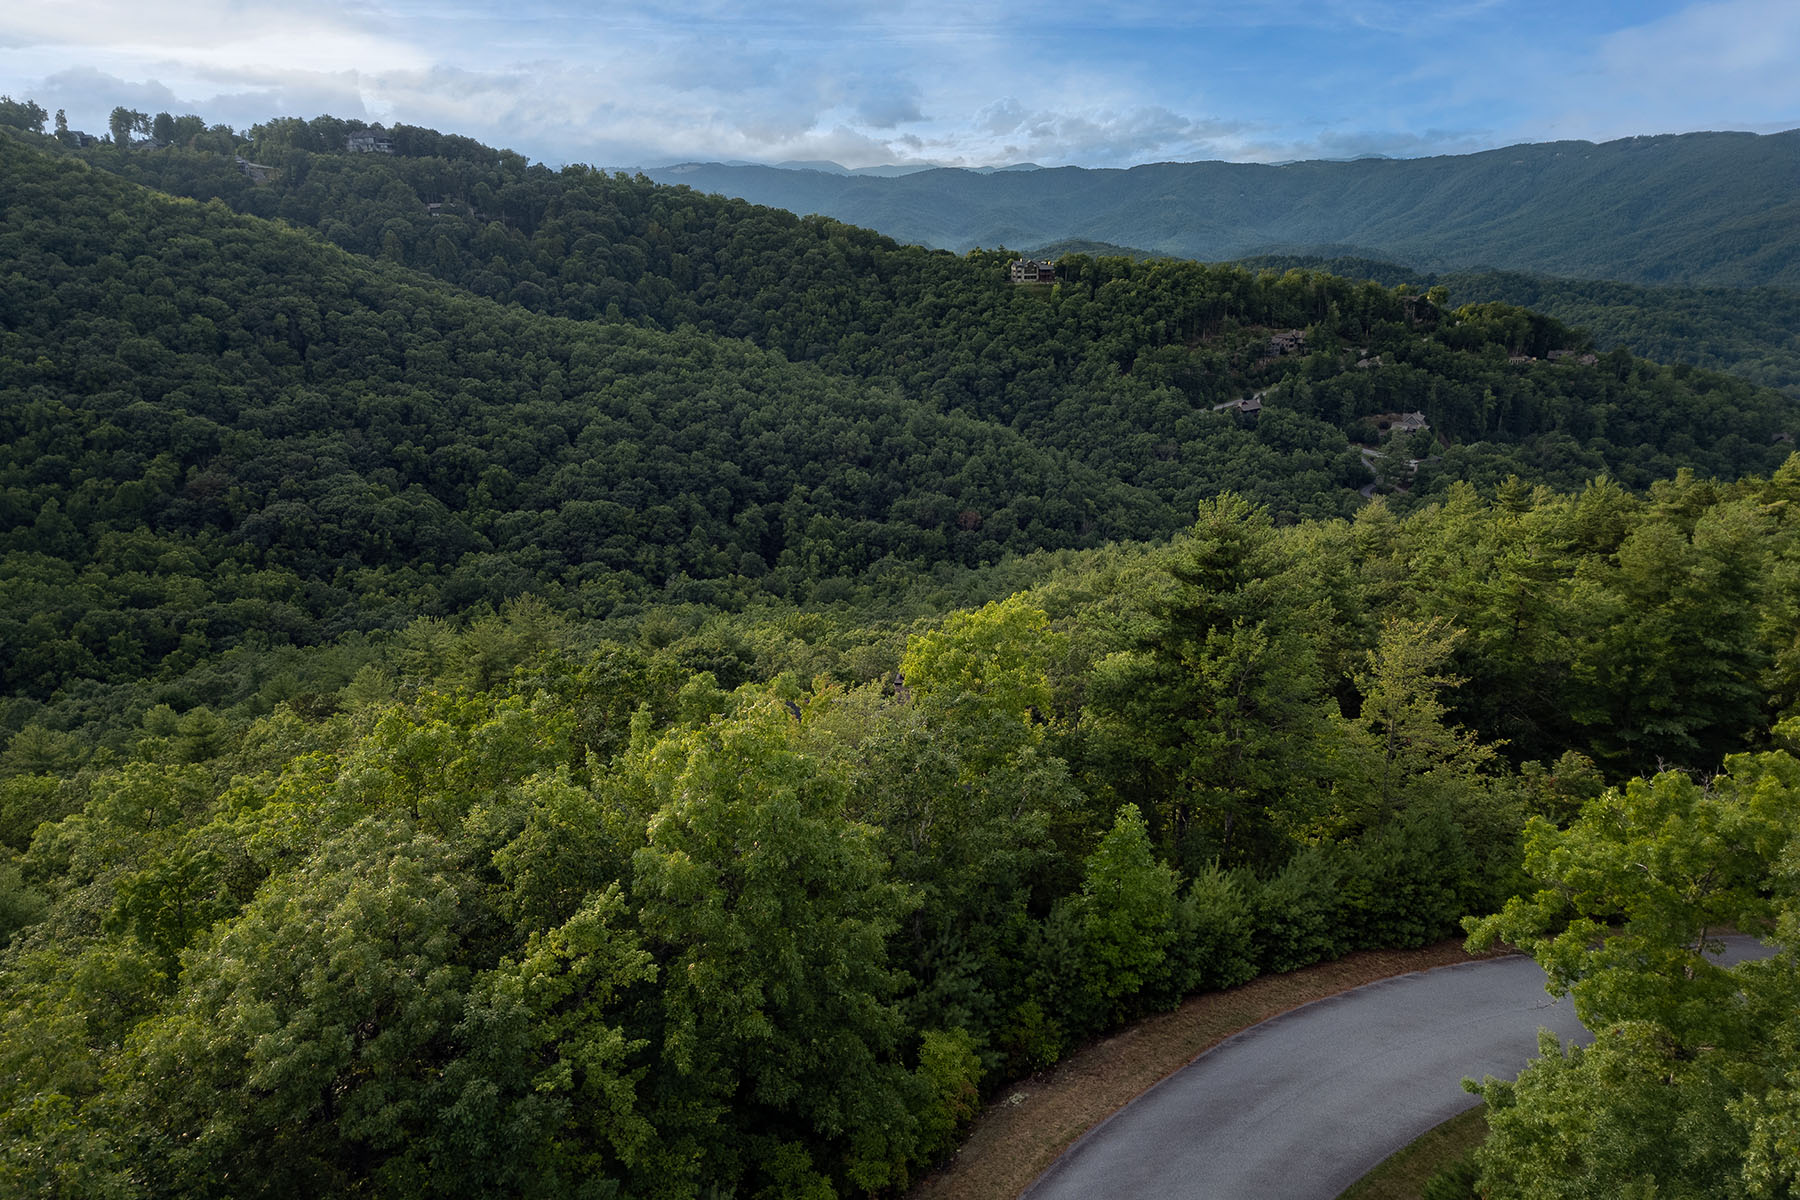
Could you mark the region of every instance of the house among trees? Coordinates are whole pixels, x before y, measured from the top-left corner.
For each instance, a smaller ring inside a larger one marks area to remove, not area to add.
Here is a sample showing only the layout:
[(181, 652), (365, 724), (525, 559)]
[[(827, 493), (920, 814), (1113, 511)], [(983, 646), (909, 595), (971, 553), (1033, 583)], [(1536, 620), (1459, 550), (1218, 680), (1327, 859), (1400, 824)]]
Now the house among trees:
[(1236, 400), (1214, 405), (1211, 411), (1218, 412), (1229, 410), (1240, 413), (1251, 414), (1260, 413), (1266, 391), (1258, 391), (1249, 396)]
[(1274, 334), (1270, 339), (1268, 345), (1268, 356), (1272, 358), (1299, 352), (1304, 349), (1306, 341), (1305, 331), (1301, 329), (1291, 329)]
[(1557, 349), (1549, 351), (1548, 357), (1552, 361), (1562, 361), (1572, 359), (1583, 365), (1595, 365), (1598, 361), (1597, 355), (1590, 353), (1582, 353), (1578, 355), (1576, 351), (1567, 349)]
[(1022, 258), (1011, 263), (1011, 280), (1014, 284), (1029, 283), (1053, 283), (1057, 280), (1054, 260), (1034, 260)]
[(379, 125), (369, 129), (349, 134), (346, 139), (346, 150), (352, 153), (378, 153), (389, 154), (393, 152), (391, 138)]
[(1383, 433), (1412, 433), (1431, 429), (1423, 411), (1414, 411), (1405, 413), (1389, 413), (1372, 416), (1368, 419)]

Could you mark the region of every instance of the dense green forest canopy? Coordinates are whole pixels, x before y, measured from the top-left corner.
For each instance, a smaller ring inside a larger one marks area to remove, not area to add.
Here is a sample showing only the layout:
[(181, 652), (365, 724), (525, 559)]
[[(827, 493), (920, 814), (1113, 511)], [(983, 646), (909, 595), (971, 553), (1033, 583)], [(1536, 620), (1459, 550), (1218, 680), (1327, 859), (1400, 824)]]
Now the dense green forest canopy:
[[(294, 164), (263, 184), (254, 183), (216, 154), (90, 152), (90, 160), (161, 188), (312, 226), (351, 251), (406, 263), (476, 292), (575, 319), (616, 318), (742, 337), (837, 372), (892, 380), (943, 411), (962, 409), (1083, 451), (1099, 437), (1108, 446), (1166, 431), (1193, 442), (1189, 428), (1170, 429), (1169, 401), (1219, 403), (1293, 373), (1342, 375), (1349, 361), (1267, 362), (1256, 329), (1323, 326), (1310, 346), (1395, 362), (1394, 323), (1421, 320), (1392, 296), (1350, 289), (1316, 275), (1284, 282), (1174, 262), (1122, 265), (1107, 256), (1071, 255), (1062, 270), (1070, 286), (1037, 300), (1008, 292), (994, 257), (932, 255), (853, 229), (575, 168), (558, 173), (427, 131), (395, 129), (396, 156), (321, 154), (307, 148), (337, 146), (344, 123), (324, 119), (258, 127), (251, 149), (261, 158)], [(1549, 397), (1515, 398), (1518, 385), (1458, 371), (1458, 396), (1391, 373), (1368, 394), (1290, 406), (1343, 427), (1346, 415), (1419, 409), (1457, 441), (1514, 440), (1552, 430), (1586, 431), (1562, 419)], [(1613, 445), (1557, 481), (1571, 487), (1597, 465), (1619, 471), (1624, 446), (1659, 439), (1629, 426), (1604, 435)], [(1533, 355), (1528, 342), (1581, 341), (1568, 331), (1502, 332), (1487, 339), (1512, 354)], [(1646, 463), (1639, 485), (1682, 464), (1730, 473), (1733, 462)], [(1196, 448), (1186, 463), (1244, 454), (1233, 445), (1225, 455)], [(1242, 476), (1211, 482), (1255, 491)], [(1445, 361), (1420, 364), (1432, 375), (1447, 374)], [(1101, 388), (1116, 397), (1101, 405), (1087, 399)], [(1470, 300), (1507, 299), (1471, 287)], [(1292, 502), (1258, 493), (1283, 510)]]
[(1239, 263), (1253, 270), (1319, 270), (1353, 279), (1371, 279), (1390, 287), (1446, 288), (1453, 304), (1496, 301), (1529, 308), (1591, 333), (1600, 349), (1622, 346), (1646, 358), (1723, 370), (1800, 399), (1800, 291), (1771, 287), (1739, 288), (1641, 285), (1594, 280), (1576, 280), (1508, 271), (1460, 271), (1431, 274), (1370, 260), (1297, 256), (1258, 256)]
[[(274, 183), (252, 183), (227, 156), (197, 148), (45, 150), (6, 140), (4, 354), (7, 549), (10, 727), (51, 697), (183, 671), (240, 642), (305, 644), (532, 592), (594, 617), (656, 600), (731, 605), (902, 589), (930, 570), (982, 567), (1006, 556), (1168, 535), (1204, 497), (1232, 487), (1284, 518), (1347, 514), (1376, 486), (1414, 504), (1465, 478), (1490, 486), (1512, 474), (1571, 488), (1601, 471), (1639, 488), (1684, 466), (1727, 477), (1781, 461), (1792, 403), (1720, 375), (1584, 354), (1584, 335), (1529, 312), (1489, 304), (1448, 311), (1431, 296), (1326, 276), (1071, 256), (1050, 291), (1009, 287), (1001, 253), (954, 258), (839, 226), (576, 168), (557, 173), (430, 131), (394, 130), (396, 156), (336, 154), (329, 122), (260, 127), (250, 150), (278, 166)], [(1382, 436), (1391, 416), (1416, 410), (1431, 428)], [(121, 180), (123, 173), (206, 198), (190, 204)], [(227, 210), (226, 203), (317, 230), (319, 237)]]
[[(1687, 476), (1640, 497), (1602, 483), (1572, 497), (1517, 485), (1486, 501), (1467, 486), (1404, 519), (1377, 500), (1357, 518), (1280, 526), (1241, 498), (1221, 497), (1170, 547), (1071, 554), (1031, 590), (976, 610), (885, 627), (859, 614), (716, 614), (697, 624), (646, 624), (624, 641), (531, 600), (461, 624), (416, 621), (365, 654), (354, 643), (305, 655), (316, 689), (267, 710), (153, 707), (115, 749), (32, 724), (0, 754), (0, 837), (5, 838), (0, 1172), (26, 1195), (227, 1196), (357, 1191), (399, 1195), (834, 1195), (898, 1189), (946, 1151), (986, 1087), (1048, 1063), (1080, 1039), (1189, 993), (1369, 946), (1422, 945), (1518, 890), (1520, 829), (1550, 830), (1583, 811), (1609, 831), (1606, 782), (1665, 761), (1706, 764), (1759, 745), (1797, 698), (1800, 457), (1769, 479), (1717, 486)], [(1725, 1163), (1760, 1163), (1791, 1055), (1775, 1040), (1725, 1077), (1747, 1107), (1717, 1108), (1719, 1074), (1693, 1098)], [(1750, 790), (1766, 806), (1800, 794), (1800, 766), (1769, 750), (1777, 775)], [(1755, 851), (1775, 856), (1793, 831), (1775, 813)], [(1643, 936), (1673, 936), (1649, 911)]]
[[(112, 146), (0, 134), (0, 735), (0, 1191), (37, 1197), (894, 1195), (949, 1152), (987, 1091), (1052, 1062), (1080, 1041), (1189, 994), (1367, 947), (1424, 944), (1487, 912), (1485, 931), (1566, 950), (1595, 919), (1627, 918), (1610, 958), (1560, 953), (1561, 980), (1639, 1040), (1489, 1094), (1515, 1121), (1481, 1168), (1489, 1179), (1693, 1177), (1777, 1196), (1797, 1043), (1771, 1005), (1723, 1031), (1690, 1022), (1681, 956), (1719, 914), (1793, 942), (1791, 720), (1800, 713), (1800, 467), (1790, 398), (1725, 376), (1605, 353), (1555, 318), (1410, 283), (1069, 254), (1055, 286), (1011, 288), (1003, 252), (958, 256), (586, 168), (553, 172), (463, 139), (398, 127), (392, 156), (343, 154), (344, 122), (272, 121), (241, 142), (191, 121), (187, 138), (130, 147), (131, 112)], [(1614, 1062), (1647, 1077), (1712, 1050), (1648, 1137), (1578, 1176), (1528, 1117)], [(1690, 848), (1694, 877), (1727, 881), (1696, 935), (1629, 885), (1558, 908), (1559, 848), (1641, 856), (1638, 829)], [(1700, 1112), (1709, 1155), (1666, 1162)], [(1720, 822), (1749, 834), (1710, 875)]]

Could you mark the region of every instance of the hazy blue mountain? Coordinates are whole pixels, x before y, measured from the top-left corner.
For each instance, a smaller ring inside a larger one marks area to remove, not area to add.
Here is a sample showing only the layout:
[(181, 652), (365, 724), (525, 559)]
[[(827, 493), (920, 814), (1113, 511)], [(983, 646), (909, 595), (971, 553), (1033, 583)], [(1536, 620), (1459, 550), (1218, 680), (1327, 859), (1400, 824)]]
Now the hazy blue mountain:
[(808, 161), (790, 160), (776, 164), (778, 169), (791, 170), (807, 170), (845, 176), (897, 177), (935, 168), (927, 164), (889, 164), (855, 168), (850, 168), (831, 160), (816, 160)]
[(892, 179), (698, 163), (648, 172), (651, 178), (806, 213), (821, 213), (908, 241), (962, 251), (977, 246), (1038, 246), (1071, 238), (1134, 246), (1150, 252), (1212, 261), (1273, 253), (1382, 258), (1422, 270), (1498, 268), (1573, 277), (1737, 287), (1764, 284), (1800, 287), (1800, 129), (1777, 134), (1705, 133), (1634, 138), (1599, 144), (1577, 141), (1522, 145), (1465, 156), (1266, 165), (1214, 162), (1153, 164), (1125, 170), (1062, 168), (987, 173), (939, 168)]

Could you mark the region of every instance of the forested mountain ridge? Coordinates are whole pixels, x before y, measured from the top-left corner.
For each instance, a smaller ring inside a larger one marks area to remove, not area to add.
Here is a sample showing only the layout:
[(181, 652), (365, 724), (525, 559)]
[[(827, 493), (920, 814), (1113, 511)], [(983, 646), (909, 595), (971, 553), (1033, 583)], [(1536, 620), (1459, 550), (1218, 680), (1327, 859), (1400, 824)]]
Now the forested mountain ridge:
[[(1791, 915), (1794, 761), (1780, 750), (1800, 709), (1800, 457), (1787, 457), (1791, 402), (1727, 377), (1587, 351), (1582, 335), (1536, 313), (1324, 276), (1074, 256), (1055, 287), (1008, 287), (1005, 254), (936, 255), (847, 228), (577, 169), (558, 173), (431, 131), (396, 130), (396, 157), (330, 154), (329, 122), (291, 122), (259, 134), (272, 181), (255, 185), (223, 154), (107, 147), (75, 155), (0, 136), (0, 667), (0, 1192), (36, 1197), (807, 1197), (894, 1195), (950, 1152), (983, 1095), (1122, 1021), (1208, 989), (1368, 946), (1421, 945), (1521, 890), (1522, 830), (1674, 837), (1690, 809), (1700, 851), (1719, 852), (1716, 796), (1673, 775), (1606, 788), (1664, 763), (1744, 782), (1750, 838), (1716, 871), (1744, 928)], [(1708, 1150), (1666, 1168), (1715, 1191), (1768, 1164), (1794, 1067), (1788, 1008), (1633, 1043), (1667, 1110), (1703, 1115)], [(1677, 1001), (1693, 980), (1690, 926), (1599, 897), (1635, 941), (1609, 971), (1666, 969)], [(1409, 491), (1377, 496), (1351, 433), (1398, 479), (1416, 455)], [(1520, 938), (1562, 920), (1543, 898), (1501, 932)], [(876, 607), (922, 584), (935, 607)], [(949, 612), (954, 583), (996, 602)], [(167, 179), (180, 200), (118, 177)]]
[[(785, 589), (858, 574), (892, 554), (911, 562), (992, 559), (992, 536), (956, 526), (961, 510), (1020, 512), (1015, 531), (1044, 546), (1125, 535), (1112, 515), (1073, 508), (1061, 494), (1106, 495), (1085, 470), (994, 425), (921, 409), (888, 385), (846, 383), (729, 340), (569, 322), (498, 306), (214, 206), (173, 202), (71, 163), (52, 164), (0, 142), (6, 176), (4, 406), (9, 561), (7, 690), (45, 697), (75, 676), (128, 679), (174, 654), (184, 638), (246, 631), (306, 640), (428, 612), (448, 613), (534, 589), (603, 613), (627, 598), (718, 599), (720, 586)], [(164, 625), (171, 575), (192, 629)]]
[[(1419, 409), (1433, 428), (1393, 440), (1386, 472), (1417, 501), (1462, 478), (1494, 482), (1513, 472), (1570, 487), (1606, 469), (1638, 487), (1685, 465), (1728, 476), (1779, 464), (1792, 404), (1723, 377), (1614, 356), (1583, 364), (1580, 335), (1524, 311), (1482, 305), (1446, 314), (1432, 299), (1327, 276), (1073, 257), (1049, 294), (1004, 283), (1005, 255), (954, 258), (851, 229), (579, 169), (553, 174), (462, 143), (424, 143), (466, 158), (310, 154), (290, 147), (285, 183), (252, 185), (222, 156), (191, 151), (88, 152), (124, 172), (241, 183), (233, 202), (305, 218), (365, 256), (208, 204), (181, 203), (10, 139), (0, 144), (6, 187), (4, 351), (10, 590), (6, 684), (13, 696), (45, 701), (79, 678), (119, 683), (152, 671), (179, 671), (246, 636), (303, 643), (533, 592), (595, 616), (655, 599), (733, 604), (905, 580), (938, 564), (983, 565), (1008, 554), (1169, 535), (1202, 498), (1233, 487), (1287, 517), (1349, 513), (1375, 477), (1348, 437), (1379, 440), (1374, 418)], [(511, 221), (433, 214), (417, 190), (458, 176), (468, 197), (514, 216)], [(1229, 407), (1256, 392), (1258, 415)]]
[(1035, 246), (1070, 238), (1098, 240), (1209, 262), (1270, 253), (1358, 254), (1426, 270), (1495, 268), (1644, 283), (1800, 286), (1800, 130), (1774, 134), (1702, 133), (1631, 138), (1598, 144), (1578, 141), (1526, 144), (1461, 156), (1268, 165), (1215, 162), (1153, 164), (1121, 171), (1072, 167), (986, 175), (946, 168), (894, 178), (848, 178), (811, 171), (697, 164), (647, 171), (649, 177), (805, 213), (821, 213), (905, 240), (962, 251), (975, 246)]
[[(332, 154), (344, 123), (322, 118), (258, 126), (250, 150), (284, 167), (269, 184), (253, 184), (217, 154), (87, 152), (89, 161), (181, 194), (223, 198), (240, 210), (309, 224), (350, 250), (405, 263), (480, 293), (563, 316), (628, 320), (742, 337), (845, 374), (895, 380), (932, 406), (999, 420), (1082, 454), (1102, 432), (1109, 444), (1143, 438), (1149, 410), (1168, 407), (1154, 392), (1179, 389), (1182, 401), (1216, 404), (1264, 387), (1271, 374), (1243, 369), (1256, 357), (1254, 329), (1234, 338), (1234, 326), (1288, 327), (1328, 317), (1343, 348), (1368, 341), (1373, 327), (1404, 314), (1391, 296), (1353, 295), (1331, 280), (1255, 281), (1230, 271), (1196, 271), (1171, 263), (1135, 268), (1072, 255), (1049, 311), (1003, 285), (1004, 255), (958, 259), (904, 247), (867, 232), (575, 168), (556, 173), (461, 139), (398, 126), (393, 157)], [(1483, 379), (1481, 395), (1441, 396), (1388, 374), (1380, 411), (1418, 408), (1454, 440), (1514, 439), (1565, 427), (1543, 398), (1488, 400), (1518, 385)], [(1093, 425), (1121, 406), (1082, 404), (1079, 426), (1055, 418), (1072, 397), (1130, 391), (1124, 421), (1103, 432)], [(1614, 449), (1588, 459), (1560, 481), (1572, 485), (1596, 465), (1621, 470), (1628, 441), (1661, 443), (1656, 432), (1619, 431)], [(1250, 490), (1280, 508), (1289, 503), (1239, 476), (1213, 482)], [(1636, 476), (1640, 484), (1678, 466), (1665, 461)], [(1509, 332), (1508, 353), (1526, 355), (1528, 338)], [(1332, 365), (1316, 358), (1304, 364), (1309, 377), (1332, 372)], [(1689, 460), (1701, 469), (1731, 472), (1730, 462)], [(1146, 305), (1159, 319), (1141, 321), (1130, 304)], [(1772, 435), (1786, 428), (1779, 420), (1752, 435)], [(1364, 345), (1357, 353), (1380, 358), (1383, 348)], [(1275, 374), (1298, 369), (1284, 359)]]

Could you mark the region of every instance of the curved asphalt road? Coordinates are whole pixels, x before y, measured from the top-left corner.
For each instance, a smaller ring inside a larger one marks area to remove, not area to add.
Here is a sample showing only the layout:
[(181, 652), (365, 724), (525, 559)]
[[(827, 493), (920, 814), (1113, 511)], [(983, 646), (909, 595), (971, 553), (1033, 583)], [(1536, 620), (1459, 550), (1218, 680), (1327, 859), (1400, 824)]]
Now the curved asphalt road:
[[(1536, 1053), (1539, 1027), (1551, 1029), (1564, 1039), (1589, 1040), (1568, 999), (1550, 999), (1542, 970), (1528, 957), (1511, 957), (1444, 967), (1376, 982), (1271, 1019), (1230, 1038), (1150, 1089), (1083, 1137), (1024, 1192), (1027, 1200), (1202, 1200), (1332, 1200), (1380, 1161), (1432, 1127), (1480, 1101), (1460, 1087), (1463, 1077), (1513, 1077)], [(1750, 938), (1731, 938), (1725, 956), (1734, 962), (1762, 949)]]

